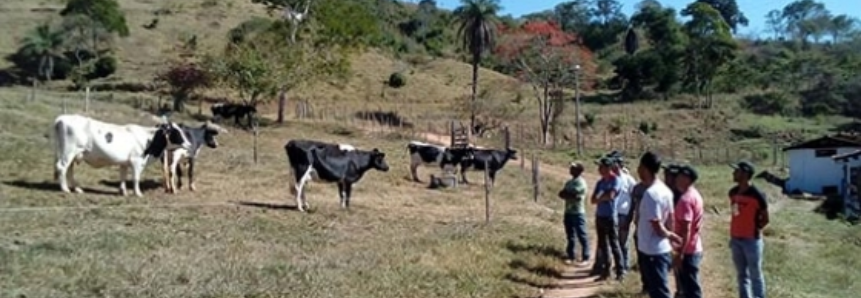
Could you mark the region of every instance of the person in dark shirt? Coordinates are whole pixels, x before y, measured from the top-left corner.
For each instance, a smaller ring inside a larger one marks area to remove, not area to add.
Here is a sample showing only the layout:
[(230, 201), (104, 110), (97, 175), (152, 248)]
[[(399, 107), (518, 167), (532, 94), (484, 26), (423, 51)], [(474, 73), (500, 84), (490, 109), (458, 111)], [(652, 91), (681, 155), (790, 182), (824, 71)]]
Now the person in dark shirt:
[(734, 169), (733, 178), (736, 184), (728, 193), (732, 209), (730, 233), (730, 246), (737, 273), (738, 292), (740, 298), (765, 298), (766, 290), (762, 265), (764, 253), (764, 243), (762, 237), (762, 230), (769, 224), (768, 204), (765, 194), (754, 185), (750, 181), (756, 171), (754, 165), (746, 161), (742, 161), (730, 166)]

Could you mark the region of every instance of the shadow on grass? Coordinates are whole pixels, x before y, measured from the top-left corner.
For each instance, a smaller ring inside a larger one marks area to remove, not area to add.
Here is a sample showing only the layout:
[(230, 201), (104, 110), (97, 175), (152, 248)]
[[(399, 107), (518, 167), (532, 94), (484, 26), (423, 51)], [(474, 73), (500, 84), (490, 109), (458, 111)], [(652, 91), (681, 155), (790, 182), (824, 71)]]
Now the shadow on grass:
[(505, 243), (505, 248), (514, 253), (523, 253), (525, 252), (548, 257), (561, 258), (565, 256), (563, 251), (554, 247), (548, 245), (532, 244), (522, 244), (511, 242)]
[[(51, 181), (34, 182), (33, 181), (19, 180), (1, 182), (4, 184), (9, 186), (31, 190), (61, 192), (59, 185), (59, 183)], [(118, 190), (109, 190), (89, 188), (81, 186), (82, 190), (87, 194), (108, 195), (114, 196), (119, 194)], [(142, 192), (162, 187), (161, 184), (155, 180), (144, 180), (140, 182), (140, 188)], [(105, 186), (117, 188), (119, 187), (119, 182), (116, 182), (103, 180), (98, 183)], [(127, 188), (130, 193), (133, 191), (133, 185), (130, 181), (126, 183)]]
[(378, 124), (393, 127), (413, 128), (414, 124), (405, 120), (404, 117), (400, 116), (397, 112), (391, 111), (359, 111), (354, 114), (354, 117), (361, 120), (378, 122)]
[(278, 204), (258, 202), (244, 201), (232, 202), (241, 206), (253, 207), (274, 210), (298, 210), (298, 207), (294, 205), (290, 205)]

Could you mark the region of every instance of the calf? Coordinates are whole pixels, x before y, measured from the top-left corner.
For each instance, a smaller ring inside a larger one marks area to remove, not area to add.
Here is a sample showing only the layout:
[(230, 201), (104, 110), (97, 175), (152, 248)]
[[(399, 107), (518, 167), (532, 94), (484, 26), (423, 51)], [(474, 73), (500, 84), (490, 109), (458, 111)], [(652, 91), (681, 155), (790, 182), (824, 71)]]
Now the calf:
[(182, 188), (182, 162), (187, 163), (189, 189), (195, 192), (194, 175), (195, 160), (204, 146), (214, 149), (218, 147), (217, 136), (220, 132), (227, 132), (223, 128), (210, 122), (207, 122), (198, 127), (191, 127), (181, 124), (170, 123), (161, 125), (153, 138), (153, 142), (145, 150), (144, 155), (162, 158), (162, 167), (165, 191), (169, 193), (173, 193)]
[[(139, 184), (142, 173), (148, 162), (148, 156), (143, 153), (159, 127), (147, 127), (133, 124), (121, 125), (104, 122), (80, 115), (67, 114), (58, 116), (53, 123), (52, 138), (55, 144), (55, 165), (54, 178), (59, 181), (60, 187), (63, 192), (69, 193), (69, 179), (76, 193), (84, 193), (74, 177), (74, 167), (82, 161), (94, 168), (101, 168), (109, 166), (119, 166), (120, 174), (120, 191), (123, 196), (127, 195), (125, 180), (130, 166), (132, 170), (135, 196), (142, 196)], [(177, 134), (169, 134), (162, 137), (169, 139), (175, 143), (182, 144), (183, 140)], [(175, 124), (167, 123), (162, 125), (171, 126)]]
[(234, 118), (234, 125), (237, 126), (242, 127), (239, 120), (244, 117), (247, 119), (247, 124), (245, 128), (252, 128), (252, 118), (257, 112), (256, 107), (246, 104), (241, 104), (226, 102), (228, 103), (218, 103), (211, 106), (211, 111), (215, 121), (220, 121), (221, 118)]
[(371, 169), (387, 172), (389, 168), (385, 161), (385, 154), (374, 147), (372, 151), (358, 150), (351, 146), (334, 144), (311, 140), (291, 140), (284, 147), (291, 167), (295, 185), (297, 207), (299, 211), (305, 212), (309, 205), (304, 197), (304, 187), (310, 180), (321, 181), (325, 183), (337, 183), (339, 191), (340, 203), (342, 208), (348, 208), (353, 184), (359, 181), (366, 172)]
[(415, 141), (411, 141), (407, 146), (410, 156), (411, 161), (410, 166), (410, 173), (413, 181), (418, 182), (422, 182), (418, 179), (417, 170), (420, 165), (430, 166), (431, 165), (439, 165), (442, 170), (448, 165), (456, 166), (462, 162), (473, 158), (473, 148), (469, 147), (465, 148), (452, 148)]
[(461, 162), (461, 175), (464, 183), (468, 184), (465, 173), (468, 170), (481, 171), (485, 171), (485, 164), (487, 164), (491, 185), (493, 185), (496, 173), (504, 167), (508, 160), (517, 160), (517, 151), (513, 149), (509, 148), (504, 150), (490, 149), (474, 149), (472, 159)]

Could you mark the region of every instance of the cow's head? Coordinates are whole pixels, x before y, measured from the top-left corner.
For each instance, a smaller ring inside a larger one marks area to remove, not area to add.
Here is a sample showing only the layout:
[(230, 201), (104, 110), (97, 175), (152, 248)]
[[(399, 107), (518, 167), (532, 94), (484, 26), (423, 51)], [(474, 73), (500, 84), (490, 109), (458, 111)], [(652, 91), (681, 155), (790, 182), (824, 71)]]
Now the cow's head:
[(200, 127), (204, 131), (203, 136), (205, 145), (210, 148), (214, 149), (218, 147), (218, 142), (216, 136), (222, 132), (226, 133), (227, 131), (221, 127), (211, 122), (206, 122)]
[(505, 153), (506, 151), (506, 158), (512, 160), (516, 160), (518, 159), (517, 155), (518, 151), (514, 149), (510, 148), (506, 148)]
[(370, 152), (370, 163), (371, 167), (381, 171), (386, 172), (389, 170), (389, 166), (387, 164), (385, 160), (385, 153), (382, 152), (375, 148)]
[(189, 140), (181, 126), (177, 123), (169, 121), (158, 126), (158, 130), (156, 133), (155, 138), (160, 137), (166, 139), (166, 144), (165, 149), (180, 148), (190, 148), (191, 144)]

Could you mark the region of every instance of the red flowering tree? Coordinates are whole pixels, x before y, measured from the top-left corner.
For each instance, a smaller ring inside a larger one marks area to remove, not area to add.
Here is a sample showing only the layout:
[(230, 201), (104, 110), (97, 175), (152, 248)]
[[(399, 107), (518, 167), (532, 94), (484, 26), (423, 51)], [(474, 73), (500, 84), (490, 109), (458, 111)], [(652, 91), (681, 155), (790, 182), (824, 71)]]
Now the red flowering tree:
[[(531, 85), (535, 93), (535, 97), (539, 110), (539, 115), (542, 132), (542, 140), (545, 145), (551, 144), (551, 129), (555, 126), (558, 116), (562, 114), (564, 106), (564, 88), (574, 88), (578, 78), (591, 78), (595, 68), (592, 58), (592, 53), (580, 44), (580, 40), (576, 35), (562, 31), (558, 24), (551, 21), (530, 21), (517, 28), (500, 28), (500, 41), (494, 52), (505, 68), (512, 72), (521, 80)], [(586, 88), (588, 84), (580, 84), (580, 89)]]
[(173, 98), (173, 110), (179, 112), (183, 112), (185, 103), (190, 97), (194, 91), (200, 88), (209, 87), (213, 81), (211, 75), (205, 70), (194, 63), (184, 61), (173, 64), (165, 71), (156, 76), (156, 81), (165, 83), (169, 87), (170, 93)]

